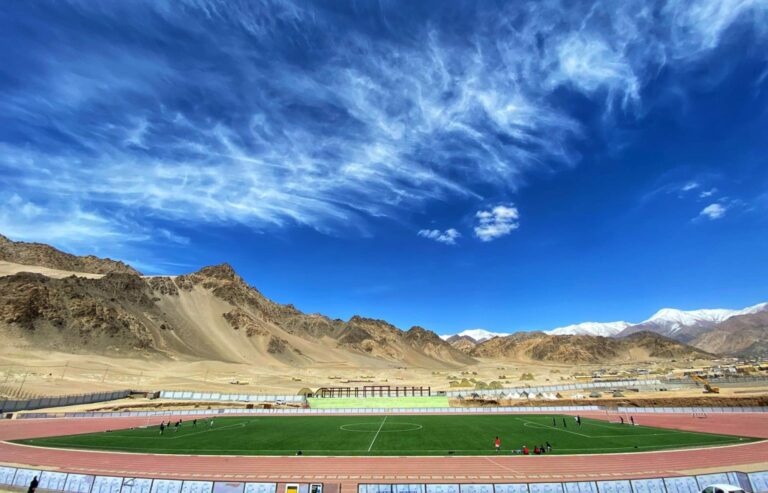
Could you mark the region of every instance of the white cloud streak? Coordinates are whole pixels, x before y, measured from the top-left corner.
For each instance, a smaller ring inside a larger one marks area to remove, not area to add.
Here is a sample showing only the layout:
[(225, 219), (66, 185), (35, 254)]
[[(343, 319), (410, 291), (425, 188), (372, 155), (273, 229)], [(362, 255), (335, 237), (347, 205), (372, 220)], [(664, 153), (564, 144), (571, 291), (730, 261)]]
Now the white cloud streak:
[(422, 237), (427, 238), (442, 243), (450, 245), (455, 245), (457, 239), (461, 237), (460, 232), (453, 228), (449, 228), (448, 230), (442, 231), (435, 229), (422, 229), (417, 234)]

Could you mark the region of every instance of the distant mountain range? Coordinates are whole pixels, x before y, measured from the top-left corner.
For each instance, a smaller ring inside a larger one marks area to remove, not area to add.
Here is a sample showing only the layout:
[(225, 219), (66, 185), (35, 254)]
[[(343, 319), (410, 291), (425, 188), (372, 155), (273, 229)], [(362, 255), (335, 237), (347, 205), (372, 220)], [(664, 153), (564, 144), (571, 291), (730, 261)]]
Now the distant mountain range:
[[(538, 333), (553, 336), (582, 335), (621, 338), (644, 332), (654, 333), (679, 342), (689, 344), (701, 350), (713, 353), (741, 356), (760, 356), (768, 354), (768, 303), (762, 303), (739, 310), (721, 309), (705, 309), (686, 311), (669, 308), (661, 309), (648, 319), (636, 324), (622, 321), (602, 323), (598, 322), (585, 322), (543, 331)], [(459, 349), (472, 353), (471, 348), (495, 338), (507, 338), (516, 334), (492, 332), (481, 329), (472, 329), (453, 335), (440, 336)]]
[(293, 306), (276, 303), (245, 282), (228, 264), (206, 267), (194, 273), (175, 276), (145, 276), (122, 262), (90, 256), (78, 257), (43, 244), (16, 242), (0, 236), (0, 335), (8, 352), (18, 345), (74, 353), (118, 355), (124, 357), (212, 360), (264, 365), (294, 367), (335, 364), (349, 367), (370, 369), (387, 367), (458, 368), (477, 363), (479, 359), (573, 363), (630, 362), (676, 358), (711, 359), (714, 353), (747, 354), (766, 350), (767, 304), (733, 312), (717, 311), (680, 312), (664, 309), (643, 324), (613, 323), (584, 323), (543, 332), (529, 332), (507, 335), (477, 329), (442, 338), (421, 326), (403, 330), (383, 320), (354, 316), (347, 321), (302, 312)]

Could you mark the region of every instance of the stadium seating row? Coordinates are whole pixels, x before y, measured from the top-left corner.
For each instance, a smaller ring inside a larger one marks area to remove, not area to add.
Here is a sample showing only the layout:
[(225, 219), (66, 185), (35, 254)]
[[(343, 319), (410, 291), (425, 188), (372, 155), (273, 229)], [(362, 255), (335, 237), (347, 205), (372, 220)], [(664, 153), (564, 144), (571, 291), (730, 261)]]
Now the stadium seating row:
[(205, 392), (177, 391), (160, 391), (160, 398), (180, 400), (230, 401), (255, 402), (305, 402), (305, 397), (301, 395), (277, 395), (255, 394), (236, 394)]
[[(520, 393), (525, 392), (529, 394), (534, 393), (557, 392), (577, 390), (584, 390), (614, 388), (621, 388), (647, 386), (658, 386), (662, 384), (660, 380), (656, 379), (639, 379), (637, 380), (622, 380), (606, 382), (587, 382), (571, 384), (530, 387), (525, 386), (521, 387), (514, 387), (490, 390), (482, 390), (481, 394), (493, 395), (506, 394), (514, 392)], [(447, 391), (447, 396), (466, 396), (475, 391), (469, 390)]]
[(233, 409), (146, 411), (112, 412), (45, 413), (27, 413), (18, 415), (18, 419), (58, 418), (121, 417), (207, 415), (297, 415), (372, 414), (408, 414), (431, 413), (481, 414), (505, 413), (554, 413), (571, 412), (584, 413), (598, 411), (623, 414), (661, 413), (688, 414), (768, 412), (768, 407), (724, 407), (720, 408), (706, 407), (669, 407), (627, 408), (621, 407), (616, 410), (598, 406), (527, 406), (521, 407), (466, 408), (350, 408), (316, 409), (307, 408), (279, 409)]

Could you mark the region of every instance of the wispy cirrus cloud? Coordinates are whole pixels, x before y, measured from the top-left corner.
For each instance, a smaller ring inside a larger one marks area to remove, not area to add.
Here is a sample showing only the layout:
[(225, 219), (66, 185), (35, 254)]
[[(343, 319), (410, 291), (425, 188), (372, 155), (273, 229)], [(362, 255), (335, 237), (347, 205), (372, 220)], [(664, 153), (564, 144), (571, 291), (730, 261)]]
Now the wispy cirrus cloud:
[[(0, 43), (18, 48), (3, 50), (0, 85), (0, 184), (21, 202), (5, 202), (0, 228), (21, 238), (83, 237), (144, 241), (149, 238), (184, 244), (184, 237), (154, 224), (154, 219), (182, 223), (237, 223), (260, 229), (301, 225), (328, 232), (350, 227), (365, 235), (369, 217), (394, 217), (429, 203), (456, 198), (482, 200), (489, 190), (500, 196), (512, 194), (532, 170), (553, 170), (574, 165), (580, 160), (573, 144), (582, 138), (582, 125), (554, 94), (565, 89), (587, 97), (612, 112), (616, 102), (627, 113), (642, 106), (642, 87), (664, 66), (695, 62), (721, 43), (735, 23), (749, 24), (761, 40), (765, 38), (766, 3), (757, 1), (629, 2), (609, 6), (596, 3), (517, 3), (498, 8), (474, 4), (450, 6), (457, 18), (450, 23), (427, 5), (394, 2), (368, 12), (366, 6), (325, 5), (308, 2), (266, 1), (241, 4), (206, 0), (174, 3), (140, 2), (106, 5), (84, 2), (16, 3), (0, 21)], [(489, 238), (517, 223), (481, 224), (479, 238)], [(29, 216), (12, 213), (23, 202)], [(45, 43), (30, 33), (49, 32)]]

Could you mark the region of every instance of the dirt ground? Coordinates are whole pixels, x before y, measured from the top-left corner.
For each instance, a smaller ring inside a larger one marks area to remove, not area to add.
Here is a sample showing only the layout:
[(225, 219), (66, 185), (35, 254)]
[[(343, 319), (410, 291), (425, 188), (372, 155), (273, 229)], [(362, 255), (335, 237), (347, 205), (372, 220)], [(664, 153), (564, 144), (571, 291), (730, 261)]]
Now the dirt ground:
[[(189, 390), (252, 394), (296, 395), (302, 388), (316, 389), (323, 386), (404, 385), (432, 386), (432, 390), (462, 390), (473, 392), (473, 387), (451, 387), (449, 382), (466, 378), (488, 383), (496, 381), (505, 387), (569, 384), (576, 382), (575, 373), (587, 374), (599, 368), (593, 365), (575, 366), (544, 364), (537, 362), (482, 362), (475, 366), (454, 370), (419, 368), (379, 368), (374, 371), (333, 365), (299, 368), (276, 367), (209, 361), (175, 360), (148, 360), (46, 352), (42, 354), (27, 350), (0, 350), (0, 397), (29, 398), (38, 395), (62, 395), (128, 389), (145, 391), (168, 390)], [(642, 387), (640, 392), (624, 393), (631, 402), (655, 402), (664, 405), (685, 406), (694, 399), (706, 398), (707, 405), (727, 405), (703, 395), (703, 388), (692, 386), (670, 387), (665, 393)], [(720, 398), (738, 398), (744, 402), (765, 402), (768, 387), (746, 386), (742, 388), (729, 386), (721, 389)], [(660, 373), (670, 369), (657, 364), (615, 365), (605, 370), (621, 371), (640, 367)], [(574, 395), (585, 391), (563, 392), (563, 399), (544, 403), (570, 404)], [(613, 398), (605, 394), (604, 401), (612, 403), (625, 402)], [(532, 373), (533, 379), (520, 380), (523, 373)], [(578, 402), (596, 404), (596, 399), (585, 399)], [(128, 404), (133, 407), (139, 402), (132, 399)], [(147, 404), (155, 407), (158, 400)], [(121, 401), (109, 405), (124, 405)]]

